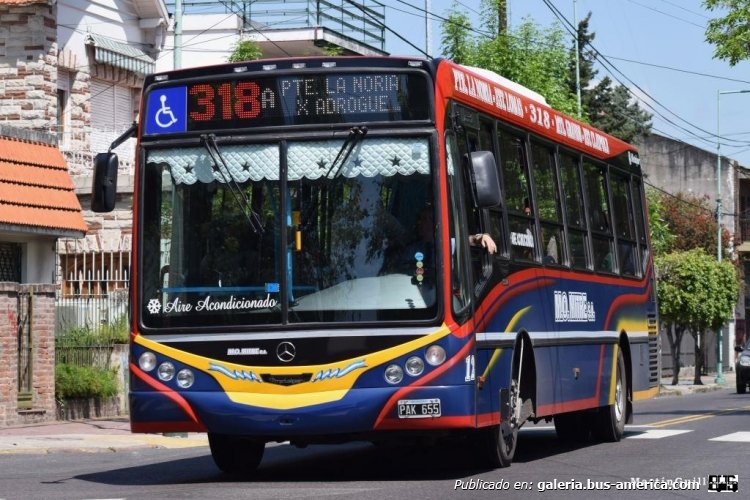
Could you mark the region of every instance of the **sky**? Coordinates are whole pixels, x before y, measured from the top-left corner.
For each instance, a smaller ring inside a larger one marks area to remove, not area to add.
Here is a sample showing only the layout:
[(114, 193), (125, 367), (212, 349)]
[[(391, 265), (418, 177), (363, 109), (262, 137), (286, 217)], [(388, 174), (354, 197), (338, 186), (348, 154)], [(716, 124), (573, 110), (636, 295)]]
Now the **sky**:
[[(641, 106), (653, 114), (653, 132), (692, 144), (713, 153), (717, 151), (717, 126), (721, 137), (721, 154), (738, 161), (741, 165), (750, 167), (750, 94), (722, 94), (717, 122), (717, 95), (719, 91), (750, 90), (750, 62), (742, 62), (733, 67), (713, 57), (714, 47), (705, 41), (705, 28), (710, 18), (718, 17), (720, 13), (707, 11), (700, 0), (576, 0), (575, 6), (578, 21), (591, 11), (590, 31), (596, 34), (593, 44), (622, 74), (616, 74), (617, 80), (629, 87), (642, 101)], [(454, 0), (382, 0), (386, 5), (386, 25), (421, 49), (426, 48), (425, 29), (425, 13), (420, 11), (429, 1), (433, 15), (445, 17)], [(557, 20), (542, 0), (508, 0), (510, 27), (518, 26), (524, 19), (530, 19), (545, 28)], [(389, 31), (386, 38), (386, 50), (395, 55), (422, 55)], [(461, 0), (457, 5), (471, 17), (475, 27), (479, 27), (479, 0)], [(441, 55), (440, 44), (443, 22), (435, 18), (432, 22), (432, 55)], [(574, 18), (574, 0), (550, 0), (571, 23)], [(611, 74), (599, 66), (598, 78)]]

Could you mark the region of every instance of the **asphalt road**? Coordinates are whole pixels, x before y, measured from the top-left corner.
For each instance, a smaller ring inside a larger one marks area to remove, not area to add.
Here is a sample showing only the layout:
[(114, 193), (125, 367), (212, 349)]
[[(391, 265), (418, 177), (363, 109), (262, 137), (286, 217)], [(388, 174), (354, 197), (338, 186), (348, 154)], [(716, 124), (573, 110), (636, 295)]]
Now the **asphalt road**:
[[(716, 498), (708, 489), (710, 475), (737, 475), (739, 495), (731, 498), (747, 498), (750, 491), (748, 459), (750, 451), (750, 396), (740, 396), (727, 389), (708, 393), (658, 399), (636, 403), (636, 422), (626, 428), (626, 436), (620, 443), (565, 445), (558, 442), (550, 424), (531, 426), (521, 432), (515, 463), (508, 469), (488, 470), (477, 467), (470, 450), (441, 445), (388, 447), (379, 448), (365, 443), (297, 449), (284, 444), (269, 447), (255, 479), (243, 481), (224, 475), (217, 470), (206, 447), (183, 449), (143, 449), (121, 452), (0, 455), (0, 498), (14, 499), (159, 498), (285, 499), (306, 498), (409, 499), (434, 498), (568, 498), (572, 499), (633, 498), (665, 499)], [(688, 480), (676, 486), (698, 486), (698, 490), (670, 489), (672, 480)], [(622, 491), (614, 488), (631, 484), (648, 489)]]

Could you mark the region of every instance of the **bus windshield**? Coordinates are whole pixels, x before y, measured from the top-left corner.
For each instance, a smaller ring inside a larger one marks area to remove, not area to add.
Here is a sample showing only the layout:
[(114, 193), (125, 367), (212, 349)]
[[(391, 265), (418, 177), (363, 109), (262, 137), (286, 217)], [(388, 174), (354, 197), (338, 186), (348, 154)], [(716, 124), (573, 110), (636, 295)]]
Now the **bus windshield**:
[(435, 227), (430, 147), (428, 137), (359, 137), (354, 141), (350, 139), (317, 140), (232, 144), (196, 146), (146, 150), (141, 243), (141, 317), (145, 328), (243, 326), (320, 322), (347, 322), (428, 320), (436, 317)]

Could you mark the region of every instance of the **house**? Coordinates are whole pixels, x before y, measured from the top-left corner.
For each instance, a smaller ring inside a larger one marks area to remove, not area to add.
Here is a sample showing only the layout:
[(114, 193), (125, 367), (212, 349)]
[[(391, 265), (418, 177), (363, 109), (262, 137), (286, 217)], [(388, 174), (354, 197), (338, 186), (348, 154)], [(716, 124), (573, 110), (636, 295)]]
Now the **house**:
[(0, 426), (46, 421), (56, 419), (54, 379), (55, 349), (55, 240), (61, 237), (75, 238), (83, 236), (87, 230), (63, 155), (56, 146), (57, 138), (48, 134), (12, 128), (2, 125), (0, 129), (0, 316)]

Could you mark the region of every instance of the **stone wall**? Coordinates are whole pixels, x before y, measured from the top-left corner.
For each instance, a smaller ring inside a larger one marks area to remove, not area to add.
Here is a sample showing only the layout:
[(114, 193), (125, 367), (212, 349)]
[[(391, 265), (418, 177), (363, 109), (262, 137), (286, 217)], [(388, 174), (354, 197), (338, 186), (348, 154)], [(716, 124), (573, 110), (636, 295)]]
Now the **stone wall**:
[[(48, 421), (54, 421), (56, 417), (55, 394), (55, 338), (54, 334), (55, 322), (55, 285), (22, 284), (2, 282), (0, 289), (0, 426), (18, 425)], [(32, 409), (18, 409), (18, 323), (21, 316), (19, 309), (19, 295), (32, 293), (33, 297), (29, 319), (31, 325), (32, 367)]]
[(57, 54), (55, 5), (35, 3), (30, 5), (0, 4), (0, 120), (17, 127), (40, 129), (47, 129), (56, 124)]

